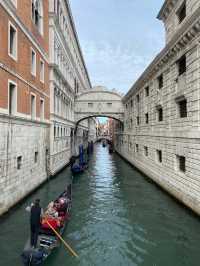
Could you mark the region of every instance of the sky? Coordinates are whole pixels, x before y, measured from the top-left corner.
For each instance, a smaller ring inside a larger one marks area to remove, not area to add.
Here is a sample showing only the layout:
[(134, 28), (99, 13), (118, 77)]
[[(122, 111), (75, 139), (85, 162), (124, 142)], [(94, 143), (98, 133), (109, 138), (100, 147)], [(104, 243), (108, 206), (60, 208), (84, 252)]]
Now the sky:
[(101, 85), (111, 89), (115, 88), (122, 93), (126, 94), (131, 87), (160, 50), (164, 47), (164, 28), (162, 22), (155, 18), (164, 2), (164, 0), (83, 0), (70, 0), (73, 15), (80, 43), (92, 85), (92, 86)]

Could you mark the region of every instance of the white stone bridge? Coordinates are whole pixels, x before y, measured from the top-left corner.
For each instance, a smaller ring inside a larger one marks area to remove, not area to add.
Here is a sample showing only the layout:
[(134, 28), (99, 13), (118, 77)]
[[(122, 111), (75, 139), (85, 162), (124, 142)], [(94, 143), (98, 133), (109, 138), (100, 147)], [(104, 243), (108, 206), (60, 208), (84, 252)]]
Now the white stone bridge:
[(82, 121), (90, 117), (106, 117), (115, 119), (123, 123), (124, 119), (124, 107), (122, 101), (122, 96), (116, 92), (115, 91), (111, 91), (101, 86), (97, 86), (92, 89), (92, 90), (84, 92), (78, 95), (75, 101), (75, 117), (77, 126)]
[(107, 140), (108, 142), (112, 142), (112, 138), (108, 135), (105, 136), (101, 135), (99, 136), (97, 136), (96, 140), (97, 142), (103, 140)]

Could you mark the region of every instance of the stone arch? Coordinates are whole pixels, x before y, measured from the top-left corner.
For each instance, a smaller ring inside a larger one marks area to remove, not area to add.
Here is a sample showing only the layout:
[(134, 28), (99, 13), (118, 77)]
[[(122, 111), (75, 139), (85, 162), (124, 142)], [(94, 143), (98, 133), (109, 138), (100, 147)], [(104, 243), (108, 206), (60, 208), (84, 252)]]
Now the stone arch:
[(91, 90), (84, 92), (78, 95), (75, 100), (75, 117), (77, 126), (81, 121), (82, 121), (88, 118), (93, 117), (107, 117), (115, 119), (123, 123), (124, 115), (124, 107), (122, 101), (122, 96), (118, 93), (115, 91), (111, 91), (106, 88), (101, 86), (96, 86), (98, 87), (95, 87)]

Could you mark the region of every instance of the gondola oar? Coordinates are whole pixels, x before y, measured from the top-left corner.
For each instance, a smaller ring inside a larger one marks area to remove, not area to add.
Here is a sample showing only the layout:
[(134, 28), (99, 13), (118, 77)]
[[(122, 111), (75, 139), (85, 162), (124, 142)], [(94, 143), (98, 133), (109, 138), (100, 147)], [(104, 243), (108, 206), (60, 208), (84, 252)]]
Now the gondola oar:
[(72, 256), (78, 257), (77, 253), (71, 248), (61, 236), (52, 226), (46, 219), (45, 221), (52, 230), (62, 242), (67, 249), (74, 255)]

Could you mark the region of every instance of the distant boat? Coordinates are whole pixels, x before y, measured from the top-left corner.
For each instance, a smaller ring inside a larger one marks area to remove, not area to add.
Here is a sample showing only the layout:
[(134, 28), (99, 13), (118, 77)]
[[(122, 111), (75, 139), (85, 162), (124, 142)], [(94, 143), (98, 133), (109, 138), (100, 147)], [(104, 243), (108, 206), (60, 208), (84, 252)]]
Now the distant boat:
[(106, 147), (106, 144), (104, 140), (102, 146), (105, 147)]
[(114, 151), (113, 147), (110, 145), (109, 148), (109, 152), (111, 155)]
[[(37, 248), (33, 249), (30, 245), (30, 238), (27, 242), (21, 256), (22, 260), (24, 266), (41, 266), (43, 263), (50, 255), (54, 249), (60, 246), (60, 241), (52, 230), (44, 220), (43, 220), (39, 234)], [(70, 214), (72, 203), (72, 185), (70, 184), (64, 192), (54, 201), (55, 209), (58, 214), (58, 218), (48, 217), (46, 218), (51, 225), (60, 235), (62, 235), (70, 219)]]
[(79, 160), (78, 162), (74, 161), (73, 165), (71, 165), (71, 170), (73, 174), (79, 174), (84, 172), (84, 171), (88, 166), (87, 162), (84, 159), (84, 152), (83, 145), (80, 145), (79, 148)]
[(77, 164), (75, 163), (71, 168), (72, 173), (75, 174), (83, 173), (85, 169), (84, 165)]

